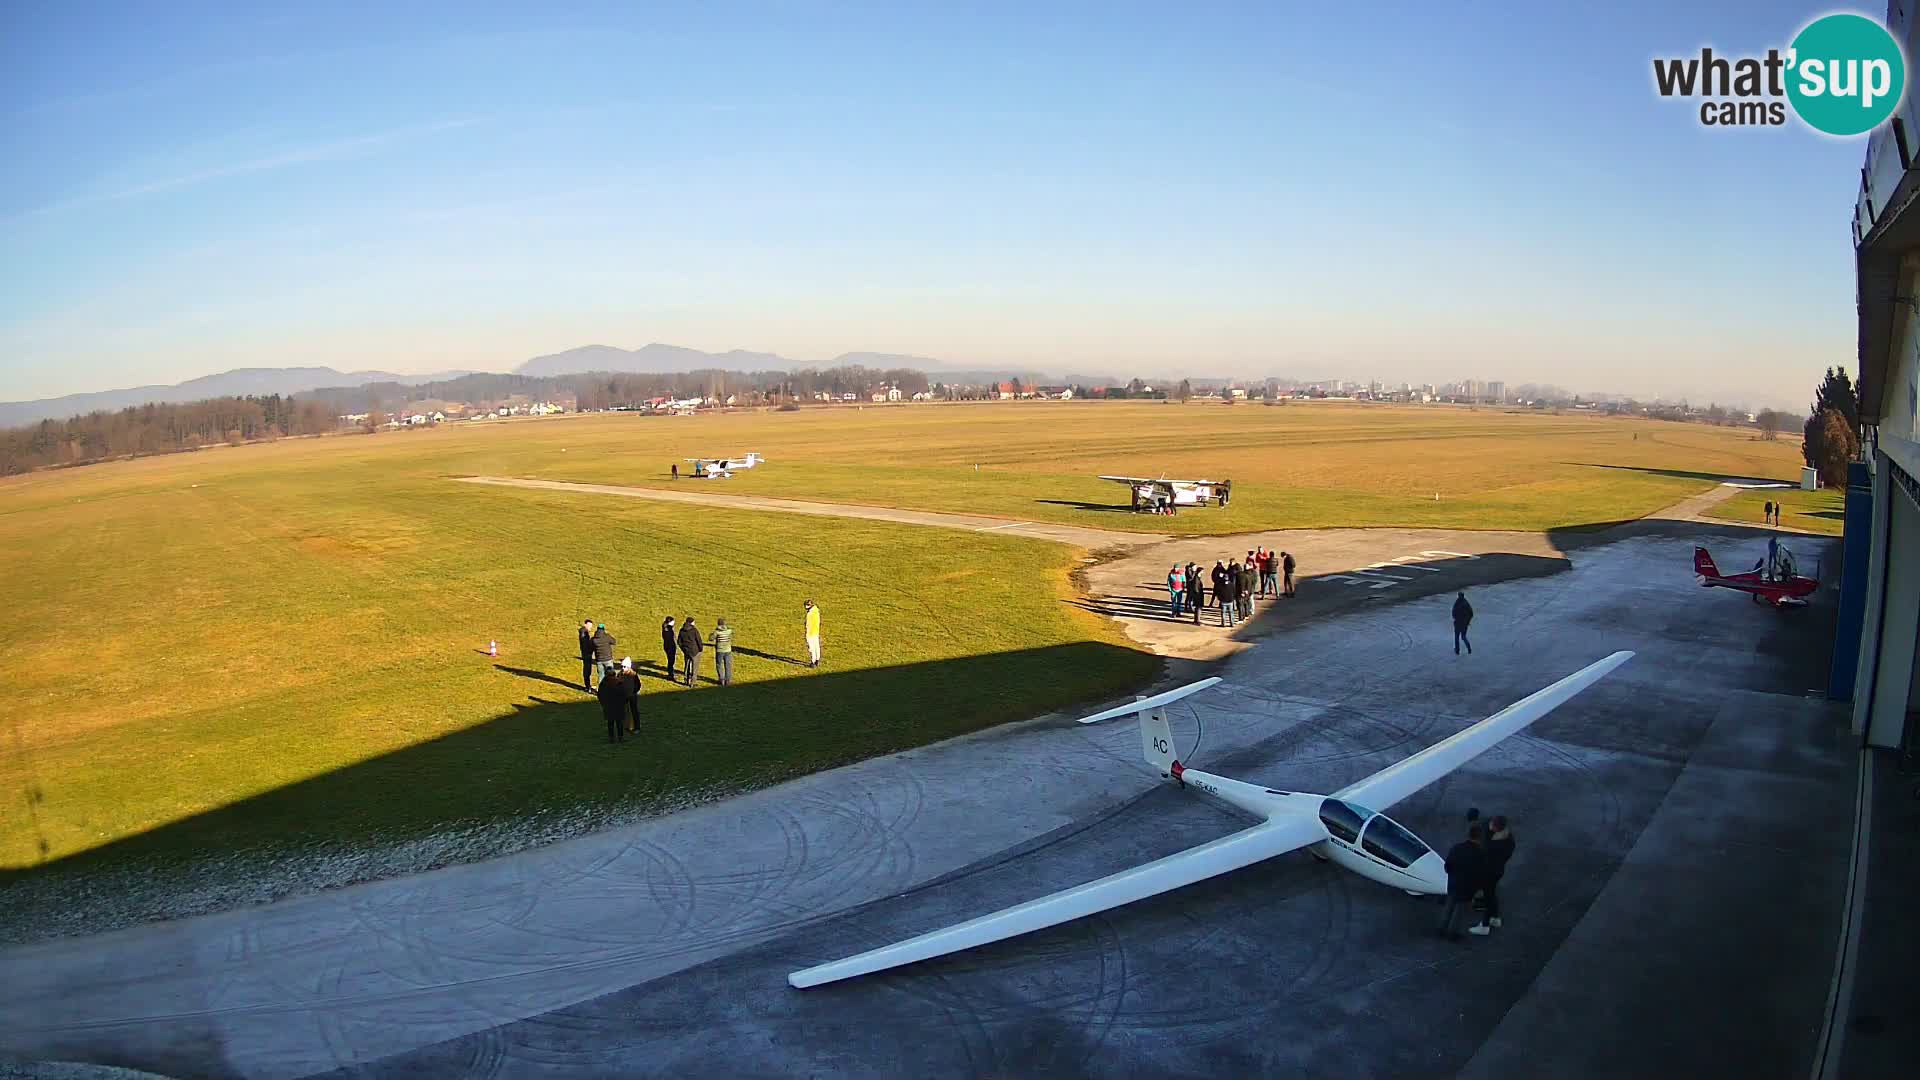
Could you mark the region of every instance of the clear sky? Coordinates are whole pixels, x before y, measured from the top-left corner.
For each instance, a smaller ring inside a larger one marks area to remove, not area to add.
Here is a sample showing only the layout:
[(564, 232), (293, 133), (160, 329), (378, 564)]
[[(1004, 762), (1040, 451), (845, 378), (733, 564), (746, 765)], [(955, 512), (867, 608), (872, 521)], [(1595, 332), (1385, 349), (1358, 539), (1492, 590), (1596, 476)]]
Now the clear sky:
[(1830, 140), (1802, 127), (1706, 130), (1692, 105), (1654, 95), (1650, 58), (1781, 46), (1825, 5), (1775, 2), (1127, 4), (1084, 4), (347, 4), (4, 4), (0, 26), (0, 400), (172, 381), (240, 366), (505, 370), (531, 356), (590, 343), (762, 349), (813, 362), (864, 349), (1083, 372), (1493, 379), (1803, 407), (1823, 365), (1854, 363), (1851, 214), (1865, 142)]

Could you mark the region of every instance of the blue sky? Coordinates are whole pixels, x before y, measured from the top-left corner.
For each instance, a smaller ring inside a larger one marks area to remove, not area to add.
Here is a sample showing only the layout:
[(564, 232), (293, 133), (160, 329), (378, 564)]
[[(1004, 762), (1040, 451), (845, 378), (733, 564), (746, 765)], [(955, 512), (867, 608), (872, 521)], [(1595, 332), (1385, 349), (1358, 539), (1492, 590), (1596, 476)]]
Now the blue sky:
[(1801, 126), (1717, 132), (1652, 91), (1651, 57), (1778, 46), (1826, 6), (1752, 1), (1721, 4), (1047, 4), (922, 11), (906, 4), (605, 5), (7, 5), (0, 14), (0, 399), (179, 380), (236, 366), (328, 365), (344, 370), (506, 369), (531, 356), (589, 343), (764, 349), (810, 362), (865, 348), (1050, 370), (1547, 381), (1578, 388), (1802, 406), (1824, 365), (1853, 363), (1851, 215), (1865, 142), (1824, 139)]

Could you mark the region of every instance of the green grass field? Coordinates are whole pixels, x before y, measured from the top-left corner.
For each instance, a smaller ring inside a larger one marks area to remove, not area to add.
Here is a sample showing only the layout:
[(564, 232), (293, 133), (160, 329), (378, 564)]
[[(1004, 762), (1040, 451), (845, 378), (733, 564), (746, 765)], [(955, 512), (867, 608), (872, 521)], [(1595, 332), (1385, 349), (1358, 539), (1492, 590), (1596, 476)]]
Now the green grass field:
[(1763, 520), (1765, 502), (1772, 501), (1782, 504), (1781, 525), (1828, 535), (1842, 535), (1844, 528), (1844, 488), (1826, 488), (1809, 492), (1797, 489), (1743, 491), (1710, 509), (1706, 515), (1716, 519), (1757, 524)]
[[(0, 633), (8, 693), (0, 698), (5, 754), (0, 860), (14, 870), (112, 844), (122, 854), (162, 859), (208, 849), (403, 837), (459, 821), (623, 800), (647, 803), (690, 788), (748, 785), (931, 741), (1147, 679), (1155, 665), (1099, 619), (1061, 602), (1074, 553), (1039, 541), (457, 485), (444, 480), (429, 441), (365, 438), (298, 441), (35, 476), (0, 488), (0, 545), (13, 554), (3, 573), (10, 615)], [(578, 688), (572, 625), (589, 614), (614, 628), (621, 652), (657, 663), (662, 616), (729, 617), (741, 648), (785, 658), (802, 656), (801, 600), (822, 604), (829, 662), (818, 671), (743, 653), (732, 689), (680, 690), (646, 680), (653, 749), (608, 750), (597, 708)], [(196, 830), (176, 824), (248, 800), (249, 810)], [(382, 780), (372, 788), (337, 777), (357, 770)], [(490, 639), (502, 642), (498, 665), (483, 654)]]
[[(619, 414), (274, 443), (45, 473), (0, 482), (0, 581), (10, 606), (0, 637), (1, 700), (0, 881), (140, 867), (164, 874), (234, 851), (280, 854), (401, 841), (514, 817), (568, 818), (670, 805), (690, 794), (737, 789), (946, 737), (1139, 685), (1157, 666), (1105, 621), (1065, 603), (1075, 551), (1018, 538), (455, 484), (467, 473), (665, 486), (669, 463), (694, 454), (765, 453), (767, 466), (700, 489), (991, 513), (1120, 529), (1222, 532), (1278, 526), (1431, 525), (1541, 529), (1631, 519), (1706, 487), (1700, 474), (1798, 475), (1795, 451), (1719, 428), (1489, 411), (1082, 403), (814, 410), (675, 419)], [(596, 705), (578, 690), (573, 628), (584, 615), (607, 621), (636, 660), (657, 662), (659, 619), (693, 612), (706, 629), (725, 614), (743, 651), (734, 688), (681, 690), (647, 679), (645, 744), (608, 749)], [(1164, 518), (1113, 512), (1126, 493), (1093, 472), (1232, 476), (1235, 503)], [(823, 605), (828, 665), (799, 668), (801, 600)]]
[[(1293, 527), (1386, 526), (1543, 530), (1633, 520), (1707, 488), (1709, 475), (1798, 477), (1798, 450), (1740, 430), (1581, 415), (1558, 416), (1484, 409), (1307, 404), (1285, 406), (1085, 402), (876, 407), (675, 418), (620, 414), (572, 418), (512, 441), (511, 455), (482, 451), (483, 433), (461, 433), (436, 452), (451, 470), (657, 487), (670, 484), (669, 466), (682, 458), (762, 452), (770, 464), (724, 481), (689, 481), (707, 490), (979, 513), (1136, 531), (1218, 533)], [(1236, 496), (1228, 508), (1189, 509), (1172, 518), (1124, 513), (1126, 490), (1095, 478), (1099, 473), (1234, 479)]]

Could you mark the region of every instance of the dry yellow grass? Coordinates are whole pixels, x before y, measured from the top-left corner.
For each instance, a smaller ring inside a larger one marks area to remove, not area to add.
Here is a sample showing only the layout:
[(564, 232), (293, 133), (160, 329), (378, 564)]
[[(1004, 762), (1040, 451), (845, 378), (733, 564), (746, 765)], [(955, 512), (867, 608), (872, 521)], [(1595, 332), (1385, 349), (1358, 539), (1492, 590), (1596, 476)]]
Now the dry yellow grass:
[[(688, 456), (764, 453), (769, 466), (705, 484), (704, 490), (973, 512), (1143, 531), (1224, 532), (1286, 527), (1413, 526), (1519, 529), (1574, 527), (1639, 517), (1706, 488), (1714, 475), (1798, 477), (1798, 453), (1786, 443), (1761, 441), (1750, 431), (1619, 418), (1481, 409), (1317, 404), (1257, 405), (1033, 402), (826, 409), (674, 418), (621, 414), (581, 417), (550, 424), (536, 435), (495, 438), (508, 452), (482, 452), (483, 433), (450, 434), (444, 459), (449, 469), (600, 483), (666, 485), (669, 465)], [(1124, 488), (1094, 479), (1100, 473), (1234, 479), (1234, 503), (1225, 511), (1206, 508), (1166, 518), (1112, 512), (1127, 500)]]

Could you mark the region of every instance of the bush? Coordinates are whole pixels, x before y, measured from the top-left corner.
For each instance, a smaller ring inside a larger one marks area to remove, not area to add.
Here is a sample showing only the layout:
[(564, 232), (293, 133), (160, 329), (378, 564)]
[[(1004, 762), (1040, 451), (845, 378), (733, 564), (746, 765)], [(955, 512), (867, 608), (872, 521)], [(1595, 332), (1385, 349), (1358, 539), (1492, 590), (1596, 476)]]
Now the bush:
[(1858, 457), (1859, 447), (1858, 436), (1838, 409), (1828, 408), (1810, 417), (1804, 429), (1803, 442), (1803, 457), (1818, 473), (1822, 484), (1829, 487), (1844, 487), (1847, 482), (1847, 463)]
[(796, 412), (800, 410), (800, 406), (798, 403), (789, 401), (778, 406), (775, 411), (784, 412)]

